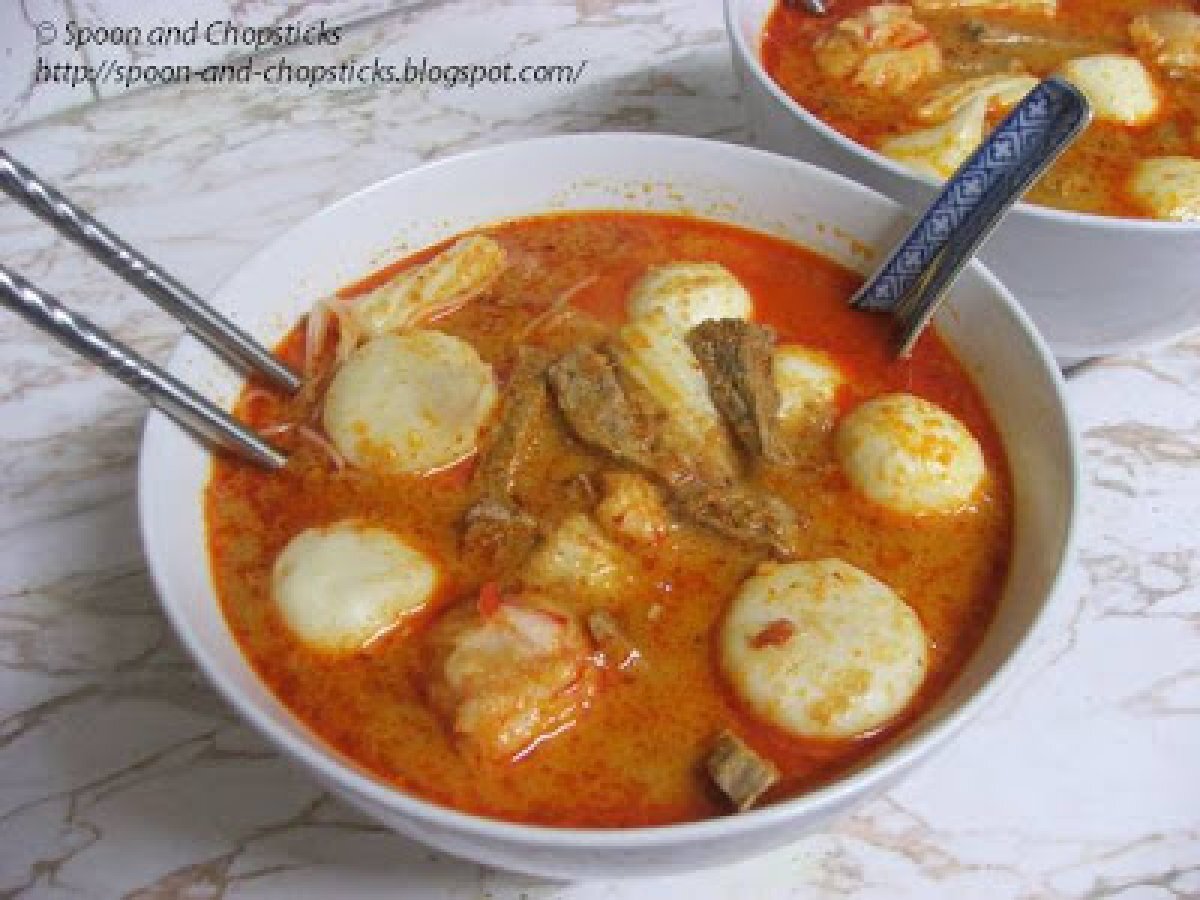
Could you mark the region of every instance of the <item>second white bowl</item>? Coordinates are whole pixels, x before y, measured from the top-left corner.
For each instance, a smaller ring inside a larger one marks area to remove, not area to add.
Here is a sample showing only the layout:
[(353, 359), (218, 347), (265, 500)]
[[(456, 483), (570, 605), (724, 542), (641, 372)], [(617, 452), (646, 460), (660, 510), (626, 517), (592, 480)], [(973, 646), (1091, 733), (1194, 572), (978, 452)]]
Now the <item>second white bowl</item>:
[[(983, 248), (980, 257), (1016, 296), (1044, 335), (1056, 356), (1063, 362), (1140, 348), (1176, 337), (1200, 325), (1200, 223), (1180, 223), (1104, 217), (1062, 211), (1022, 203), (1014, 207)], [(871, 187), (916, 211), (924, 210), (940, 188), (938, 181), (912, 172), (831, 128), (787, 95), (766, 73), (759, 56), (763, 27), (777, 0), (726, 0), (726, 22), (749, 125), (759, 146), (831, 169)]]

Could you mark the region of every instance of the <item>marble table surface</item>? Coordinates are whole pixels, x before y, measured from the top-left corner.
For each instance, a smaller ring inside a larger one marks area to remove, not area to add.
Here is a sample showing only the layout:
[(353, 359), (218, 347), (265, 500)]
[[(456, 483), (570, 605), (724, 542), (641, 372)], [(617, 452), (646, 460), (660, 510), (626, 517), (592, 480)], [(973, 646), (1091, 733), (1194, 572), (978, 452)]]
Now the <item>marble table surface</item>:
[[(0, 336), (0, 897), (277, 897), (592, 898), (770, 896), (861, 898), (941, 897), (1200, 898), (1200, 338), (1086, 367), (1071, 379), (1068, 392), (1082, 437), (1087, 483), (1081, 552), (1029, 665), (952, 746), (894, 790), (788, 849), (732, 868), (664, 880), (561, 885), (541, 883), (446, 858), (387, 833), (322, 793), (234, 716), (206, 685), (171, 634), (152, 595), (137, 537), (133, 485), (143, 405), (134, 395), (4, 314)], [(201, 292), (210, 290), (252, 252), (299, 219), (360, 186), (431, 158), (522, 136), (593, 129), (655, 130), (741, 141), (745, 137), (716, 0), (458, 0), (414, 3), (351, 29), (340, 46), (296, 55), (319, 63), (352, 54), (550, 62), (588, 60), (586, 76), (573, 85), (475, 90), (178, 86), (127, 93), (8, 133), (3, 144)], [(0, 257), (153, 358), (163, 359), (179, 334), (177, 325), (7, 201), (0, 204)]]

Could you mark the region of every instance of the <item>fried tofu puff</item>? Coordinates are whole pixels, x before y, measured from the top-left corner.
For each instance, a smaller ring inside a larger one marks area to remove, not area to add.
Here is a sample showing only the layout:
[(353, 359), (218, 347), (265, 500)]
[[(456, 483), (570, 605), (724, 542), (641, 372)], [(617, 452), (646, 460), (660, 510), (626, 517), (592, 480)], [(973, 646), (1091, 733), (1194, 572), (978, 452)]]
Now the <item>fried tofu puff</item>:
[(590, 705), (598, 680), (591, 642), (578, 621), (540, 601), (501, 601), (485, 611), (473, 602), (461, 604), (444, 613), (430, 631), (431, 677), (428, 687), (429, 701), (462, 746), (484, 760), (501, 761), (516, 759), (532, 751), (538, 743), (573, 726)]
[(1128, 184), (1128, 193), (1146, 212), (1158, 219), (1174, 221), (1200, 221), (1200, 159), (1188, 157), (1163, 157), (1142, 160), (1137, 163)]
[(730, 318), (751, 319), (753, 314), (753, 300), (737, 278), (722, 265), (712, 262), (677, 262), (650, 268), (635, 284), (628, 299), (628, 314), (631, 322), (657, 318), (675, 334), (683, 335), (705, 320)]
[(524, 583), (554, 591), (568, 591), (573, 595), (600, 599), (617, 595), (628, 580), (630, 561), (625, 551), (610, 538), (588, 514), (575, 512), (562, 521), (535, 550), (523, 570), (522, 579)]
[(879, 148), (881, 153), (912, 170), (939, 179), (949, 178), (979, 145), (983, 136), (989, 102), (987, 98), (976, 95), (942, 124), (883, 139)]
[(422, 473), (445, 468), (475, 451), (480, 431), (492, 414), (499, 397), (491, 367), (482, 361), (472, 346), (460, 339), (435, 331), (415, 331), (402, 334), (380, 336), (359, 347), (336, 372), (327, 391), (323, 411), (324, 428), (341, 454), (353, 465), (385, 473)]
[(916, 107), (916, 115), (921, 121), (938, 123), (933, 126), (890, 137), (880, 143), (880, 152), (913, 170), (940, 179), (948, 178), (961, 166), (982, 141), (989, 114), (1005, 111), (1016, 105), (1037, 83), (1035, 79), (1021, 75), (994, 75), (970, 79), (963, 82), (942, 86), (931, 93)]
[(943, 64), (942, 54), (930, 31), (913, 17), (912, 6), (886, 3), (869, 7), (836, 23), (831, 30), (818, 37), (813, 45), (816, 62), (823, 71), (873, 93), (894, 96), (903, 94), (927, 77), (941, 71)]
[(739, 698), (757, 718), (792, 735), (810, 738), (847, 738), (867, 733), (895, 718), (910, 703), (925, 677), (928, 656), (926, 635), (915, 612), (885, 584), (842, 560), (827, 559), (778, 565), (765, 564), (743, 584), (730, 607), (721, 631), (720, 656), (722, 670)]
[(986, 476), (986, 465), (980, 445), (967, 428), (949, 413), (928, 401), (910, 394), (899, 393), (881, 396), (862, 403), (841, 420), (835, 435), (835, 452), (846, 476), (857, 491), (890, 510), (908, 515), (947, 514), (962, 510), (973, 501)]
[(1086, 95), (1098, 120), (1133, 126), (1146, 124), (1157, 115), (1160, 105), (1158, 90), (1145, 66), (1135, 57), (1118, 54), (1099, 54), (1070, 60), (1061, 67), (1060, 72)]
[(310, 528), (293, 537), (275, 561), (271, 581), (272, 597), (286, 626), (305, 644), (317, 650), (336, 653), (354, 652), (430, 602), (440, 577), (433, 561), (390, 531), (353, 521), (344, 521), (322, 528)]
[(1037, 85), (1037, 80), (1026, 76), (983, 76), (955, 84), (944, 85), (925, 97), (917, 108), (917, 118), (926, 122), (938, 122), (934, 126), (884, 139), (880, 146), (880, 153), (913, 170), (940, 179), (949, 178), (967, 159), (982, 141), (989, 114), (1012, 108)]

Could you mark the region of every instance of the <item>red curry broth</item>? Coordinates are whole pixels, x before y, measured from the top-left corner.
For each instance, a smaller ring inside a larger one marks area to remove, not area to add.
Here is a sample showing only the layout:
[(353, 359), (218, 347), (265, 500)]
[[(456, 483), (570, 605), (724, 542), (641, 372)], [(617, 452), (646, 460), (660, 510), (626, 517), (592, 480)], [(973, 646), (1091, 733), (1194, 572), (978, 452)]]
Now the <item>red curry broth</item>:
[[(929, 707), (951, 682), (981, 638), (1002, 590), (1009, 554), (1010, 504), (1007, 470), (1000, 442), (977, 390), (936, 332), (926, 333), (910, 360), (896, 361), (889, 355), (885, 320), (847, 309), (859, 276), (807, 250), (762, 234), (690, 218), (624, 213), (588, 213), (524, 219), (486, 229), (507, 249), (512, 264), (492, 291), (432, 326), (469, 340), (502, 376), (514, 349), (513, 335), (566, 290), (592, 278), (573, 298), (574, 305), (614, 323), (620, 321), (630, 284), (650, 265), (680, 260), (714, 260), (728, 267), (755, 297), (757, 318), (777, 328), (781, 342), (799, 342), (831, 353), (849, 380), (838, 401), (844, 409), (879, 393), (903, 389), (930, 399), (957, 415), (980, 440), (992, 476), (988, 492), (974, 508), (957, 515), (910, 520), (887, 512), (854, 494), (832, 461), (831, 439), (825, 434), (808, 466), (770, 480), (769, 487), (812, 518), (804, 537), (803, 558), (840, 557), (887, 582), (916, 609), (930, 638), (929, 677), (903, 716), (871, 736), (843, 741), (797, 739), (758, 722), (739, 708), (717, 670), (715, 636), (728, 601), (762, 556), (694, 527), (683, 527), (641, 562), (639, 581), (611, 607), (645, 660), (634, 676), (610, 679), (576, 724), (516, 762), (481, 765), (460, 755), (447, 729), (426, 704), (424, 635), (433, 610), (348, 657), (333, 658), (307, 648), (287, 632), (270, 598), (271, 564), (290, 538), (306, 528), (355, 517), (393, 530), (437, 559), (444, 575), (437, 608), (478, 592), (482, 578), (457, 557), (470, 463), (428, 478), (334, 470), (309, 442), (293, 441), (288, 469), (274, 474), (224, 459), (215, 463), (206, 505), (213, 570), (225, 616), (247, 657), (274, 693), (321, 738), (370, 772), (407, 791), (461, 810), (539, 825), (608, 827), (655, 825), (706, 818), (727, 809), (704, 775), (702, 761), (718, 731), (728, 726), (778, 764), (784, 777), (767, 800), (794, 796), (855, 766)], [(563, 516), (573, 508), (564, 481), (583, 463), (556, 446), (544, 447), (524, 499), (540, 514)], [(258, 390), (243, 396), (237, 412), (257, 427), (313, 419), (313, 392), (288, 400)], [(297, 367), (303, 357), (304, 328), (299, 325), (278, 348)], [(427, 253), (401, 261), (343, 292), (352, 297)], [(550, 333), (534, 339), (554, 348), (557, 338)]]

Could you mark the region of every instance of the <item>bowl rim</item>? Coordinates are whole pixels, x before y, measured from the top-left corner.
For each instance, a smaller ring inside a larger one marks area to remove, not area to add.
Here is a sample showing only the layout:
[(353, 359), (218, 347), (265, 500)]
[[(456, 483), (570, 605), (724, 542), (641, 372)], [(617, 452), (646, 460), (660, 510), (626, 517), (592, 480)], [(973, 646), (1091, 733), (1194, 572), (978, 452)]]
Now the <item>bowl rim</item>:
[[(756, 81), (770, 93), (773, 98), (804, 124), (844, 150), (892, 175), (936, 192), (941, 190), (946, 182), (928, 175), (910, 170), (873, 149), (846, 136), (809, 111), (783, 90), (767, 72), (760, 58), (761, 32), (758, 38), (759, 46), (751, 48), (734, 18), (747, 0), (724, 0), (725, 27), (730, 41), (738, 56), (752, 72)], [(1176, 233), (1200, 232), (1200, 221), (1178, 221), (1109, 216), (1058, 209), (1021, 200), (1015, 204), (1012, 211), (1053, 222), (1105, 231), (1165, 232)]]
[[(949, 739), (1001, 691), (1028, 655), (1035, 638), (1047, 622), (1047, 612), (1063, 583), (1076, 548), (1082, 473), (1077, 432), (1066, 398), (1064, 380), (1050, 351), (1025, 312), (999, 280), (976, 259), (969, 263), (1006, 308), (1048, 375), (1064, 429), (1068, 499), (1059, 558), (1042, 601), (1025, 633), (1017, 640), (997, 668), (978, 689), (942, 717), (847, 775), (800, 795), (749, 812), (691, 822), (628, 828), (578, 828), (524, 824), (456, 810), (394, 787), (338, 758), (315, 732), (308, 741), (299, 739), (250, 701), (210, 655), (182, 617), (158, 551), (158, 532), (148, 527), (153, 486), (146, 461), (154, 451), (155, 430), (173, 427), (154, 410), (146, 417), (139, 449), (137, 501), (142, 547), (158, 599), (177, 637), (210, 683), (240, 716), (278, 749), (325, 781), (408, 819), (469, 836), (543, 848), (599, 850), (661, 848), (742, 834), (784, 824), (821, 809), (830, 809), (871, 796), (871, 788), (898, 777)], [(239, 264), (213, 293), (218, 297), (238, 273), (319, 220), (333, 218), (368, 194), (392, 189), (395, 183), (488, 156), (532, 151), (570, 153), (573, 147), (606, 140), (625, 153), (638, 146), (662, 145), (681, 155), (699, 144), (753, 164), (783, 165), (804, 176), (832, 183), (836, 191), (900, 209), (900, 205), (876, 191), (812, 164), (755, 148), (715, 140), (672, 135), (616, 132), (590, 132), (539, 137), (502, 143), (428, 162), (380, 179), (304, 217)], [(166, 366), (172, 373), (199, 342), (185, 332), (173, 349)], [(307, 728), (286, 706), (287, 714)]]

